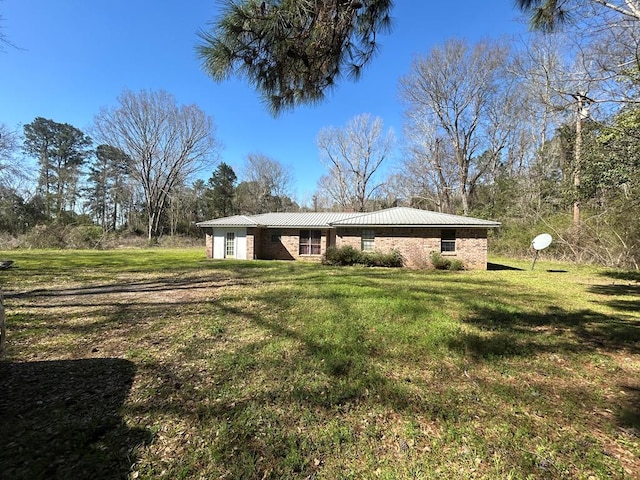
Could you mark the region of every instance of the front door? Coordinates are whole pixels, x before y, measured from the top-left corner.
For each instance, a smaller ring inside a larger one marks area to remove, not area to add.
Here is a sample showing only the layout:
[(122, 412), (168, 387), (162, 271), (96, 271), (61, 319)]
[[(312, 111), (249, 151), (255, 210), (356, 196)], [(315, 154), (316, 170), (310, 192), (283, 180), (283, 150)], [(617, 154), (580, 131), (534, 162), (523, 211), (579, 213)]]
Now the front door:
[(235, 233), (233, 232), (227, 232), (226, 234), (225, 253), (225, 258), (235, 258)]

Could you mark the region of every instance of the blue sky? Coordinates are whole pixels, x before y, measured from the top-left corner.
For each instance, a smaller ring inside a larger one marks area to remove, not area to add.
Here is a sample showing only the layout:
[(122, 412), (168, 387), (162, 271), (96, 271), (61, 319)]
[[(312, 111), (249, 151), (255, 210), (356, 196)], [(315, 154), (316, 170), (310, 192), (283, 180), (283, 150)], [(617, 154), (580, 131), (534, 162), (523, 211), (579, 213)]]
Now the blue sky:
[[(4, 34), (21, 49), (8, 49), (0, 55), (0, 122), (17, 129), (39, 116), (70, 124), (87, 131), (100, 108), (113, 106), (122, 90), (165, 90), (173, 94), (181, 104), (196, 104), (215, 120), (217, 128), (216, 137), (224, 145), (220, 157), (240, 173), (240, 167), (249, 153), (262, 153), (292, 168), (294, 180), (293, 196), (302, 202), (308, 201), (325, 169), (319, 159), (316, 137), (324, 126), (342, 127), (356, 115), (367, 113), (380, 118), (401, 137), (403, 108), (398, 95), (398, 80), (409, 71), (412, 59), (451, 38), (464, 38), (471, 42), (486, 38), (526, 34), (527, 28), (512, 0), (461, 0), (454, 2), (419, 0), (395, 0), (393, 32), (380, 37), (381, 50), (358, 82), (343, 81), (322, 104), (286, 112), (275, 119), (268, 113), (256, 92), (244, 80), (234, 79), (216, 84), (202, 71), (195, 52), (198, 31), (218, 15), (218, 0), (155, 0), (0, 0)], [(203, 172), (203, 178), (208, 178), (211, 172)]]

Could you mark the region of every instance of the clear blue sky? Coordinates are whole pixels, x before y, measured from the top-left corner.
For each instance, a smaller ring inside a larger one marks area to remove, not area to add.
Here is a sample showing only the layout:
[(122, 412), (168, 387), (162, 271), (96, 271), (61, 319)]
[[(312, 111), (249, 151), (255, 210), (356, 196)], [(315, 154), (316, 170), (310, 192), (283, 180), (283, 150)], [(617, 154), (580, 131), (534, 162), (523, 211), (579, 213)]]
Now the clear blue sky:
[[(197, 32), (218, 15), (218, 0), (0, 0), (4, 34), (21, 49), (8, 49), (0, 55), (0, 122), (19, 129), (39, 116), (70, 124), (87, 131), (100, 107), (113, 105), (124, 88), (134, 91), (162, 89), (174, 94), (180, 104), (195, 103), (215, 120), (217, 137), (224, 147), (220, 158), (238, 171), (248, 153), (262, 153), (292, 167), (294, 179), (293, 195), (300, 201), (310, 198), (323, 171), (315, 138), (324, 126), (342, 127), (357, 114), (368, 113), (382, 118), (386, 128), (392, 127), (399, 139), (402, 132), (402, 106), (398, 96), (398, 81), (408, 71), (415, 54), (427, 54), (431, 48), (455, 37), (471, 41), (524, 33), (528, 30), (512, 0), (461, 0), (454, 2), (419, 0), (397, 0), (393, 11), (394, 27), (391, 34), (380, 36), (381, 50), (358, 82), (343, 81), (324, 103), (311, 107), (303, 107), (274, 118), (266, 111), (257, 93), (244, 81), (235, 79), (216, 85), (201, 69), (195, 51)], [(202, 177), (208, 178), (211, 172), (203, 172)]]

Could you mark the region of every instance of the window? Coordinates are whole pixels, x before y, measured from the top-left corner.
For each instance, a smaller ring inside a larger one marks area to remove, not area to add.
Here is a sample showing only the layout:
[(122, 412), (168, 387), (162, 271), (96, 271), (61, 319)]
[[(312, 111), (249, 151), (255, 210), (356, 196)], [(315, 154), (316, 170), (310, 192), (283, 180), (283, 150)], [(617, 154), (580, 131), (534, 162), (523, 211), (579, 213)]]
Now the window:
[(321, 255), (321, 230), (300, 230), (299, 239), (299, 255)]
[(271, 243), (281, 243), (281, 232), (277, 230), (271, 233), (271, 235), (270, 239)]
[(225, 257), (234, 257), (235, 255), (235, 233), (233, 232), (227, 232), (226, 236), (226, 240)]
[(373, 251), (375, 247), (375, 232), (372, 230), (363, 230), (361, 237), (361, 251)]
[(441, 230), (441, 252), (456, 252), (456, 230)]

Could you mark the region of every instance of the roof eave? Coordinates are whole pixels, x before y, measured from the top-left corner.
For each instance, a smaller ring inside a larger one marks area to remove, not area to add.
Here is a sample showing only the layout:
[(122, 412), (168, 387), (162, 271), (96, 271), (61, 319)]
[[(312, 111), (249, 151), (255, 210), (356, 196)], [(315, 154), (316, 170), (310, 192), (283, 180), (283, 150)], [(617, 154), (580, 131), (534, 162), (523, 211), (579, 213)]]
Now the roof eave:
[(322, 225), (266, 225), (260, 226), (269, 229), (328, 229), (335, 228), (331, 225), (327, 225), (326, 224)]
[(196, 223), (196, 226), (200, 228), (218, 228), (222, 227), (229, 228), (238, 228), (247, 227), (245, 228), (261, 227), (261, 225), (255, 224), (221, 224), (223, 223), (217, 224), (208, 224), (205, 222), (199, 222), (201, 223)]
[(491, 224), (347, 224), (333, 223), (332, 227), (357, 227), (372, 228), (376, 227), (399, 228), (496, 228), (501, 226), (501, 223)]

